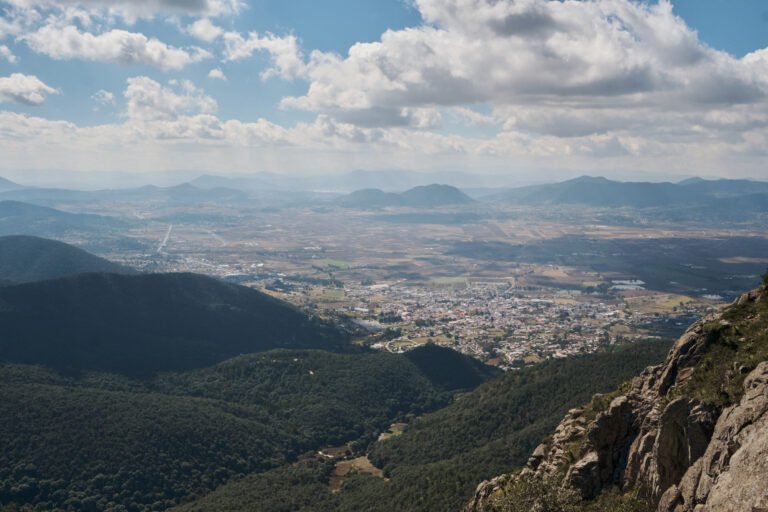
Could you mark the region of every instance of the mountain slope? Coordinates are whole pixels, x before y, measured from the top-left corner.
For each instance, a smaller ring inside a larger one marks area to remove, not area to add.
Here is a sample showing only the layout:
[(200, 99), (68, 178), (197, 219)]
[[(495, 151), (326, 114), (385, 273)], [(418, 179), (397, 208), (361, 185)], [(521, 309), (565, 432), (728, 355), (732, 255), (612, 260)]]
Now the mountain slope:
[(452, 394), (435, 387), (419, 369), (403, 356), (384, 353), (338, 354), (313, 350), (278, 350), (230, 359), (213, 367), (182, 373), (167, 373), (147, 379), (133, 379), (118, 375), (86, 372), (71, 378), (41, 367), (0, 364), (0, 416), (14, 420), (0, 423), (0, 505), (16, 504), (42, 510), (162, 510), (204, 494), (225, 483), (290, 462), (303, 453), (349, 442), (360, 443), (391, 423), (444, 405)]
[(337, 199), (336, 203), (340, 206), (354, 208), (377, 208), (395, 206), (401, 206), (405, 205), (405, 201), (401, 194), (385, 192), (379, 189), (360, 189)]
[(411, 206), (427, 207), (449, 205), (468, 204), (473, 202), (472, 199), (457, 188), (449, 185), (432, 184), (424, 186), (418, 186), (406, 191), (401, 194), (407, 204)]
[(2, 177), (0, 177), (0, 192), (18, 189), (23, 187), (12, 181)]
[[(412, 420), (402, 434), (374, 443), (368, 451), (368, 458), (382, 469), (389, 480), (363, 475), (352, 475), (339, 492), (333, 493), (328, 489), (328, 465), (311, 463), (284, 467), (229, 483), (210, 494), (179, 509), (186, 511), (264, 511), (287, 510), (338, 511), (405, 511), (458, 510), (470, 497), (479, 482), (498, 473), (511, 464), (520, 465), (524, 463), (530, 450), (551, 429), (566, 410), (588, 398), (595, 392), (608, 390), (646, 365), (658, 361), (669, 346), (665, 342), (651, 341), (588, 356), (549, 362), (539, 366), (508, 373), (460, 396), (447, 407)], [(450, 354), (418, 353), (416, 359), (431, 359), (439, 368)], [(454, 370), (457, 379), (465, 379), (458, 370)]]
[(308, 317), (296, 308), (254, 290), (194, 274), (158, 274), (130, 276), (114, 274), (83, 274), (65, 278), (0, 288), (0, 360), (45, 365), (61, 368), (87, 369), (136, 373), (194, 368), (209, 365), (240, 354), (280, 347), (342, 349), (347, 347), (345, 337), (335, 328)]
[(126, 223), (118, 219), (104, 216), (87, 214), (76, 214), (65, 212), (51, 208), (15, 201), (0, 201), (0, 235), (9, 235), (14, 234), (21, 235), (58, 236), (70, 232), (88, 232), (124, 228)]
[(58, 241), (28, 236), (0, 236), (0, 279), (19, 283), (51, 279), (89, 272), (135, 273), (135, 271), (91, 254), (75, 247)]
[(644, 214), (656, 220), (671, 222), (724, 222), (729, 223), (759, 220), (765, 217), (768, 200), (768, 182), (723, 179), (719, 180), (688, 179), (678, 183), (627, 182), (613, 181), (602, 177), (584, 176), (558, 183), (521, 187), (486, 196), (486, 200), (517, 205), (581, 205), (599, 208), (629, 208), (642, 209)]
[(598, 207), (627, 207), (644, 208), (662, 206), (673, 204), (686, 204), (699, 201), (706, 196), (694, 187), (668, 183), (628, 182), (619, 182), (600, 177), (584, 176), (559, 183), (526, 187), (510, 190), (496, 197), (501, 201), (519, 204), (583, 204)]
[[(594, 397), (588, 405), (568, 413), (548, 441), (537, 447), (522, 474), (498, 477), (481, 485), (466, 510), (517, 510), (514, 503), (554, 502), (562, 483), (573, 507), (578, 507), (582, 499), (592, 500), (606, 509), (608, 500), (634, 506), (636, 510), (656, 510), (666, 512), (692, 512), (728, 510), (758, 510), (768, 505), (768, 493), (764, 485), (768, 450), (768, 277), (760, 288), (742, 296), (722, 312), (695, 323), (674, 345), (663, 364), (646, 369), (642, 374), (612, 394)], [(542, 481), (552, 492), (542, 495)]]

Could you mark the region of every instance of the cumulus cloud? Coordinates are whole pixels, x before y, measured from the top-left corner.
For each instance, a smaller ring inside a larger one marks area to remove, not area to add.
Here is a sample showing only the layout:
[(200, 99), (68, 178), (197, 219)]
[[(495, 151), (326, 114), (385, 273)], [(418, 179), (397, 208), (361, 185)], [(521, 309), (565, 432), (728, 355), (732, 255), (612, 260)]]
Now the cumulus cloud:
[(27, 75), (20, 73), (14, 73), (7, 77), (0, 77), (0, 102), (11, 102), (34, 106), (42, 105), (48, 95), (58, 93), (55, 89), (49, 86), (44, 83), (34, 75)]
[[(310, 84), (306, 95), (284, 98), (281, 106), (329, 114), (339, 119), (363, 125), (401, 126), (406, 109), (437, 107), (463, 108), (467, 104), (491, 105), (494, 115), (509, 129), (540, 130), (544, 133), (596, 134), (618, 127), (641, 112), (657, 114), (675, 113), (721, 106), (764, 102), (768, 88), (768, 60), (762, 51), (739, 59), (707, 47), (698, 40), (697, 34), (673, 13), (671, 3), (663, 0), (657, 4), (612, 0), (569, 2), (541, 0), (500, 1), (494, 0), (414, 0), (426, 24), (418, 27), (386, 31), (378, 42), (354, 44), (345, 56), (315, 52), (297, 68)], [(536, 122), (536, 117), (553, 118), (564, 112), (571, 127), (563, 129), (556, 122)], [(593, 117), (607, 121), (602, 126)]]
[(115, 29), (99, 34), (81, 32), (77, 27), (70, 25), (61, 27), (54, 24), (49, 24), (32, 33), (25, 35), (23, 39), (33, 51), (43, 54), (55, 59), (80, 59), (96, 61), (149, 65), (164, 70), (178, 70), (189, 64), (210, 58), (211, 54), (205, 50), (196, 47), (185, 49), (172, 47), (154, 38), (149, 38), (143, 34)]
[(271, 57), (272, 66), (262, 73), (262, 78), (266, 79), (276, 76), (289, 80), (304, 77), (307, 68), (300, 50), (297, 38), (292, 35), (282, 37), (269, 33), (262, 36), (256, 32), (251, 32), (245, 39), (241, 34), (234, 32), (229, 32), (224, 35), (225, 48), (224, 55), (226, 61), (236, 61), (245, 59), (253, 55), (257, 51), (266, 51)]
[(169, 86), (165, 86), (145, 76), (129, 78), (124, 95), (127, 101), (126, 115), (130, 120), (146, 121), (173, 120), (185, 115), (209, 114), (216, 113), (218, 103), (189, 81), (176, 82), (172, 81)]
[(208, 76), (209, 78), (221, 80), (227, 80), (227, 78), (223, 72), (220, 68), (214, 68), (209, 71)]
[(17, 59), (13, 52), (8, 47), (4, 45), (0, 45), (0, 59), (6, 60), (6, 61), (14, 65), (17, 61)]
[(189, 34), (198, 39), (209, 43), (214, 41), (223, 33), (223, 29), (215, 25), (207, 18), (203, 18), (196, 21), (185, 28), (185, 31)]
[[(342, 54), (305, 50), (295, 35), (222, 32), (214, 13), (239, 10), (239, 2), (202, 0), (47, 0), (14, 0), (13, 15), (0, 19), (0, 38), (11, 36), (54, 58), (69, 58), (149, 64), (163, 70), (178, 69), (211, 55), (200, 48), (175, 48), (143, 35), (116, 29), (107, 16), (150, 16), (157, 12), (191, 14), (196, 21), (181, 28), (188, 34), (221, 47), (224, 62), (240, 62), (257, 56), (270, 61), (260, 77), (306, 81), (306, 92), (282, 99), (281, 106), (315, 112), (315, 120), (284, 127), (262, 118), (252, 121), (220, 118), (215, 100), (190, 82), (159, 82), (143, 76), (130, 79), (124, 92), (126, 108), (119, 123), (89, 128), (28, 116), (0, 113), (0, 154), (11, 154), (8, 148), (24, 145), (17, 155), (44, 155), (34, 148), (60, 137), (61, 153), (91, 155), (102, 143), (122, 163), (136, 163), (162, 155), (174, 169), (187, 160), (196, 168), (229, 166), (237, 160), (250, 169), (254, 159), (285, 167), (435, 167), (505, 169), (571, 168), (596, 172), (624, 167), (720, 173), (738, 169), (755, 175), (763, 172), (768, 136), (768, 49), (756, 51), (740, 59), (708, 47), (675, 15), (669, 2), (637, 2), (626, 0), (412, 0), (424, 21), (420, 26), (387, 31), (376, 41), (355, 44)], [(220, 68), (209, 70), (210, 79), (227, 79)], [(465, 130), (459, 125), (484, 126), (483, 130)], [(44, 5), (58, 14), (34, 11)], [(144, 168), (161, 165), (155, 160)]]

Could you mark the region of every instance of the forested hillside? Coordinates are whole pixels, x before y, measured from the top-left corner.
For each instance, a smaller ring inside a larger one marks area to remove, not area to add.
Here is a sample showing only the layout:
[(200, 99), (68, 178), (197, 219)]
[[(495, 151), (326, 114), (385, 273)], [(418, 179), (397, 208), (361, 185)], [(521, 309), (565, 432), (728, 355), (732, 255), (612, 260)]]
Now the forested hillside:
[(461, 396), (448, 407), (416, 419), (402, 435), (373, 444), (368, 457), (383, 470), (387, 480), (361, 474), (350, 476), (339, 493), (331, 493), (327, 484), (332, 467), (320, 460), (253, 475), (227, 485), (199, 500), (179, 509), (185, 511), (230, 511), (243, 510), (266, 511), (294, 510), (319, 511), (403, 511), (459, 510), (472, 494), (477, 484), (506, 468), (524, 465), (533, 447), (545, 437), (568, 409), (589, 399), (594, 393), (607, 391), (635, 374), (646, 366), (660, 361), (670, 346), (667, 342), (650, 341), (594, 355), (547, 363), (508, 374)]
[(0, 288), (0, 359), (12, 362), (46, 365), (67, 370), (91, 369), (135, 374), (166, 370), (181, 370), (207, 366), (241, 354), (276, 348), (322, 348), (334, 350), (350, 350), (346, 335), (335, 327), (312, 318), (290, 305), (252, 289), (193, 274), (151, 274), (131, 276), (112, 274), (82, 274), (65, 278)]
[[(164, 510), (172, 505), (203, 495), (230, 480), (290, 463), (302, 453), (351, 442), (353, 447), (366, 445), (393, 421), (406, 421), (450, 402), (453, 386), (443, 380), (437, 383), (404, 356), (381, 353), (336, 354), (327, 352), (278, 350), (236, 358), (207, 369), (137, 379), (114, 374), (84, 372), (77, 376), (66, 376), (40, 366), (0, 365), (0, 417), (13, 420), (0, 422), (0, 505), (24, 505), (23, 510)], [(464, 375), (456, 374), (457, 384), (466, 380)]]
[(19, 283), (44, 280), (91, 272), (105, 272), (130, 274), (137, 273), (133, 270), (94, 255), (73, 246), (58, 241), (30, 236), (15, 235), (0, 237), (0, 279)]

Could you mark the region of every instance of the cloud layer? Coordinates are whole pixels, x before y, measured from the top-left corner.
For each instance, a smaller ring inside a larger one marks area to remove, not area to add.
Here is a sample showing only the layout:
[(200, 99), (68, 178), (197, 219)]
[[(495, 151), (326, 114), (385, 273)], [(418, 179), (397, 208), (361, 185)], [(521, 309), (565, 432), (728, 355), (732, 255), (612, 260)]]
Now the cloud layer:
[[(248, 6), (237, 0), (11, 0), (0, 22), (0, 60), (20, 66), (10, 41), (48, 58), (64, 61), (78, 59), (112, 65), (147, 65), (164, 72), (165, 80), (138, 69), (121, 90), (94, 90), (88, 95), (117, 115), (112, 123), (85, 129), (72, 122), (49, 120), (39, 113), (4, 113), (0, 149), (5, 154), (30, 156), (36, 145), (60, 135), (66, 154), (92, 154), (102, 144), (114, 153), (113, 141), (122, 141), (134, 160), (145, 158), (144, 168), (154, 168), (170, 161), (227, 161), (227, 150), (259, 162), (310, 169), (321, 164), (338, 168), (400, 166), (430, 168), (441, 165), (488, 169), (577, 168), (581, 170), (663, 168), (682, 172), (762, 174), (768, 139), (768, 49), (759, 49), (741, 58), (708, 47), (674, 12), (668, 0), (653, 3), (624, 0), (412, 0), (424, 22), (418, 26), (387, 31), (371, 41), (355, 43), (346, 52), (332, 53), (303, 47), (300, 33), (234, 32), (231, 21)], [(236, 119), (221, 117), (216, 99), (189, 80), (188, 70), (203, 59), (210, 63), (199, 77), (213, 91), (230, 91), (244, 75), (293, 92), (278, 101), (286, 115), (305, 120), (281, 125), (262, 117)], [(0, 79), (0, 102), (38, 107), (61, 87), (42, 75), (51, 86), (32, 75), (16, 73)], [(158, 20), (167, 15), (175, 16), (170, 25), (180, 38), (175, 45), (139, 30), (138, 18)]]

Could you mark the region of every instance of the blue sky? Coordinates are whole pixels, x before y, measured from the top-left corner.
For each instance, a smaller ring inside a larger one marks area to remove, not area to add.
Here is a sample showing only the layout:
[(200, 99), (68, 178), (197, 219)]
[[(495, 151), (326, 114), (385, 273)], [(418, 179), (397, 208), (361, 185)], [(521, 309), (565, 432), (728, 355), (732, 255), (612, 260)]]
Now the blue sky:
[(226, 173), (267, 171), (293, 173), (336, 172), (362, 168), (445, 169), (487, 173), (613, 173), (765, 177), (768, 116), (768, 4), (758, 0), (677, 0), (672, 2), (511, 0), (496, 2), (485, 0), (251, 0), (0, 0), (0, 150), (5, 156), (0, 171), (154, 171), (184, 169)]

